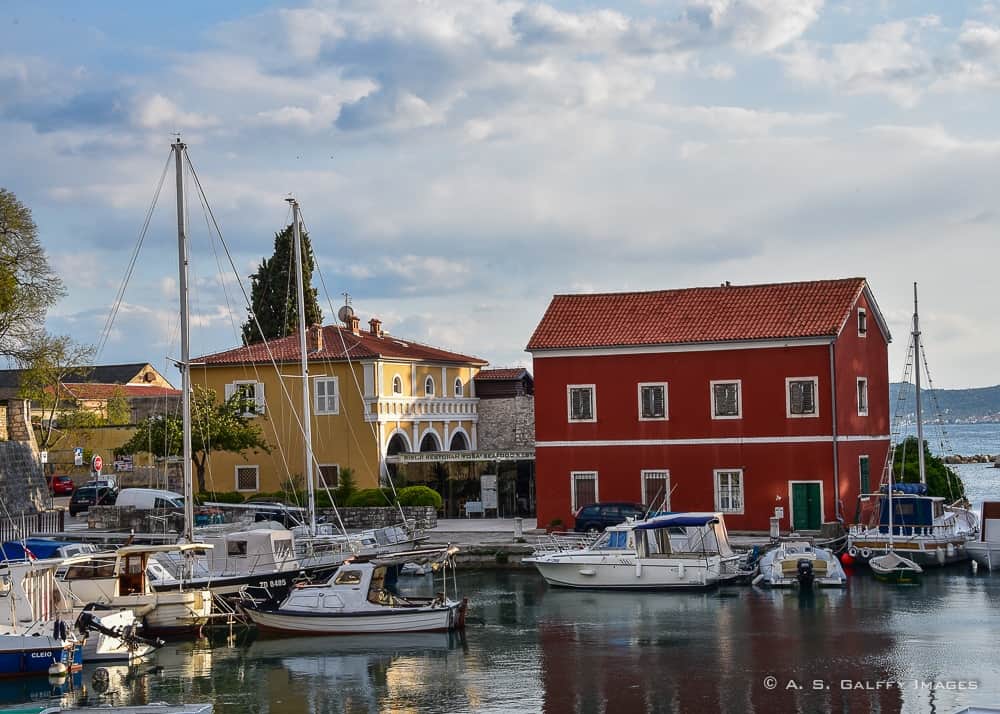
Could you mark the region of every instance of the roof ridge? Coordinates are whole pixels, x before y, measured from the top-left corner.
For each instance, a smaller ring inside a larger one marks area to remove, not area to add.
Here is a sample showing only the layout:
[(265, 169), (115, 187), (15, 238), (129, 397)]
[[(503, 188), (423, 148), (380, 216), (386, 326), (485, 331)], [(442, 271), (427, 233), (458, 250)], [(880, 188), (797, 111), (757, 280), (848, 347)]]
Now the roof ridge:
[(825, 283), (847, 283), (855, 281), (866, 281), (864, 277), (855, 276), (842, 278), (826, 278), (822, 279), (763, 283), (699, 286), (629, 291), (610, 291), (575, 293), (555, 293), (552, 297), (601, 297), (621, 295), (645, 295), (702, 290), (711, 290), (759, 288), (765, 288), (781, 286), (815, 285)]

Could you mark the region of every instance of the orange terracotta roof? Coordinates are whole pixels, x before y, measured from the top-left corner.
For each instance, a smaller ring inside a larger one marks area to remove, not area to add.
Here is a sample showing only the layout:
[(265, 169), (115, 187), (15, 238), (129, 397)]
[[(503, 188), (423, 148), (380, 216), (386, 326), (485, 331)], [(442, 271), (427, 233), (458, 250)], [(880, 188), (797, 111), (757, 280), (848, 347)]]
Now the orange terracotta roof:
[(844, 279), (742, 286), (730, 286), (622, 293), (555, 295), (526, 347), (529, 351), (566, 348), (659, 345), (836, 336), (867, 283), (863, 278)]
[(475, 381), (497, 381), (523, 379), (526, 376), (530, 376), (525, 368), (520, 367), (518, 368), (506, 368), (488, 369), (480, 370), (475, 377)]
[[(148, 386), (128, 384), (124, 385), (118, 384), (96, 383), (62, 383), (64, 387), (71, 397), (78, 399), (94, 399), (99, 400), (108, 399), (122, 393), (125, 398), (160, 397), (179, 397), (181, 394), (180, 390), (155, 386)], [(47, 391), (52, 391), (49, 387)]]
[[(322, 350), (308, 353), (310, 361), (339, 361), (349, 359), (397, 359), (477, 365), (485, 365), (489, 363), (477, 357), (460, 354), (392, 336), (385, 332), (380, 338), (365, 330), (356, 335), (346, 328), (334, 325), (323, 326), (323, 345)], [(300, 361), (299, 340), (297, 333), (287, 337), (237, 348), (196, 358), (192, 361), (206, 365), (219, 365), (261, 363), (270, 363), (272, 356), (277, 363)]]

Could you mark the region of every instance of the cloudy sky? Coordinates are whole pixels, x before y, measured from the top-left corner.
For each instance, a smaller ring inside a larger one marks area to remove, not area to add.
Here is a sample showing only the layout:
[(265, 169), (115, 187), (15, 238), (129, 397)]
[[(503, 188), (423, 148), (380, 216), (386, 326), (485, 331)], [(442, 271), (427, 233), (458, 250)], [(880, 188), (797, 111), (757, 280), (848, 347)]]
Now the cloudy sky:
[[(279, 6), (267, 2), (69, 3), (8, 2), (0, 20), (0, 181), (33, 209), (41, 236), (70, 293), (48, 320), (50, 329), (93, 342), (99, 338), (177, 131), (182, 133), (243, 282), (288, 220), (287, 193), (298, 196), (332, 303), (348, 291), (363, 322), (377, 314), (392, 333), (484, 357), (496, 365), (530, 364), (524, 346), (554, 292), (631, 290), (866, 275), (894, 334), (891, 376), (901, 376), (914, 281), (921, 283), (922, 318), (932, 374), (938, 387), (983, 386), (999, 382), (997, 193), (1000, 188), (1000, 3), (870, 0), (634, 0), (537, 3), (501, 0), (346, 0)], [(176, 261), (172, 184), (167, 182), (101, 362), (149, 360), (160, 367), (177, 354)], [(190, 220), (194, 249), (195, 354), (234, 346), (244, 313), (235, 277), (211, 239), (199, 202), (191, 202)], [(320, 285), (326, 321), (333, 312)]]

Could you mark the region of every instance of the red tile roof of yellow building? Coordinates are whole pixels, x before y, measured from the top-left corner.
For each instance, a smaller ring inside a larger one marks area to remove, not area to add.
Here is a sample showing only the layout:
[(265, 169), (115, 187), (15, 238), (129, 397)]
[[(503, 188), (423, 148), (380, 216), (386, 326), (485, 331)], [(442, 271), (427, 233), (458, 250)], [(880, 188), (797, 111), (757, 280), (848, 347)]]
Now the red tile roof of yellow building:
[(555, 295), (526, 347), (529, 351), (550, 349), (707, 343), (738, 341), (824, 337), (837, 335), (867, 283), (863, 278), (842, 279), (740, 286), (736, 285), (641, 292)]
[[(489, 363), (477, 357), (456, 353), (393, 336), (387, 333), (377, 336), (365, 330), (355, 334), (348, 328), (334, 325), (323, 326), (322, 350), (309, 352), (309, 361), (343, 361), (347, 359), (396, 359), (456, 364), (485, 365)], [(233, 365), (253, 363), (269, 363), (272, 358), (278, 363), (296, 362), (300, 360), (299, 337), (296, 333), (287, 337), (254, 344), (196, 358), (191, 361), (207, 365)]]

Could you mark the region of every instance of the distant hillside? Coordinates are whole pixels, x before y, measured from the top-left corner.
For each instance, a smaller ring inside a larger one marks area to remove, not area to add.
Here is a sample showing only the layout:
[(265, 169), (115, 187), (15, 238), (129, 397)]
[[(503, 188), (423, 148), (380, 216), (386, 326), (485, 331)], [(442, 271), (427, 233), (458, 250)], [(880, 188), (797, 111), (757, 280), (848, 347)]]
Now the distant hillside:
[[(967, 389), (951, 389), (921, 390), (924, 419), (930, 422), (940, 416), (943, 421), (955, 423), (989, 422), (1000, 423), (1000, 385), (990, 387)], [(903, 413), (904, 419), (911, 420), (915, 418), (914, 388), (912, 384), (892, 383), (890, 387), (891, 414), (895, 416), (897, 409), (897, 400), (900, 389), (904, 388), (905, 402)]]

